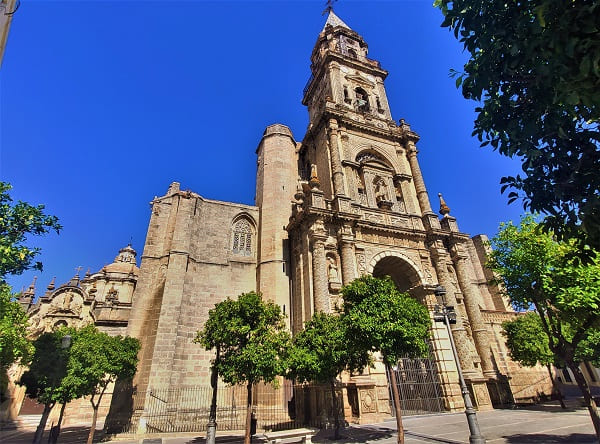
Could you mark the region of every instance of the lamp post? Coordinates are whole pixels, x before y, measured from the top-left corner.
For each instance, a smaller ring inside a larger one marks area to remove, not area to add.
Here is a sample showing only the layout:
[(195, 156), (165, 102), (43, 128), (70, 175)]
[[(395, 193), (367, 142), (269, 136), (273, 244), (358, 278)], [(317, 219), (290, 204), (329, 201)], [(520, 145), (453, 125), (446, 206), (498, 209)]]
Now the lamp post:
[(216, 420), (217, 400), (217, 393), (218, 379), (217, 364), (219, 360), (220, 354), (220, 348), (217, 344), (216, 353), (216, 358), (211, 370), (211, 377), (212, 397), (209, 416), (209, 420), (207, 426), (207, 433), (206, 444), (215, 444), (217, 424)]
[(433, 290), (437, 300), (434, 312), (434, 320), (437, 322), (443, 322), (446, 326), (452, 350), (458, 373), (461, 391), (465, 406), (465, 412), (470, 433), (469, 440), (469, 444), (484, 444), (487, 442), (480, 431), (475, 411), (471, 399), (469, 391), (464, 379), (455, 344), (450, 327), (450, 324), (456, 323), (456, 313), (453, 306), (447, 306), (446, 295), (446, 290), (443, 286), (439, 285)]

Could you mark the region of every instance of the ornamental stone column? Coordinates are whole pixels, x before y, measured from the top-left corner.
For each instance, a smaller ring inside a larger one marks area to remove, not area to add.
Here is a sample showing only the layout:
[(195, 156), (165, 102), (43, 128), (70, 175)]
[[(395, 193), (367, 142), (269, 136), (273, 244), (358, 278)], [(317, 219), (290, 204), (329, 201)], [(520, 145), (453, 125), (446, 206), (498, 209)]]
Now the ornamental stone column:
[(333, 181), (334, 193), (336, 196), (340, 195), (344, 196), (345, 194), (343, 175), (343, 169), (341, 161), (338, 137), (338, 124), (336, 119), (330, 119), (329, 122), (328, 132), (329, 138), (329, 147), (331, 163)]
[(325, 249), (325, 242), (327, 235), (322, 221), (316, 220), (310, 232), (310, 237), (312, 245), (312, 266), (313, 288), (314, 310), (316, 312), (330, 313), (330, 306)]
[(340, 229), (338, 236), (338, 240), (341, 246), (342, 277), (343, 285), (346, 285), (353, 281), (356, 277), (356, 272), (354, 248), (354, 237), (352, 231), (352, 226), (345, 224)]
[(459, 285), (463, 294), (464, 304), (471, 326), (472, 334), (477, 351), (481, 359), (481, 364), (484, 377), (493, 378), (497, 376), (496, 372), (492, 364), (492, 358), (489, 339), (486, 326), (480, 310), (479, 297), (478, 293), (474, 289), (469, 276), (467, 261), (468, 257), (462, 250), (459, 245), (454, 245), (452, 258), (455, 267)]
[(417, 150), (413, 141), (409, 139), (408, 144), (407, 155), (410, 166), (419, 204), (422, 214), (434, 214), (432, 210), (419, 164), (417, 158)]
[[(470, 351), (468, 343), (469, 339), (460, 313), (456, 310), (457, 322), (451, 325), (451, 330), (455, 343), (461, 367), (466, 377), (476, 376), (476, 371)], [(456, 308), (457, 302), (455, 294), (452, 290), (454, 287), (448, 274), (447, 265), (450, 259), (447, 253), (442, 246), (437, 246), (433, 245), (430, 249), (435, 269), (439, 282), (447, 291), (446, 296), (447, 304)]]

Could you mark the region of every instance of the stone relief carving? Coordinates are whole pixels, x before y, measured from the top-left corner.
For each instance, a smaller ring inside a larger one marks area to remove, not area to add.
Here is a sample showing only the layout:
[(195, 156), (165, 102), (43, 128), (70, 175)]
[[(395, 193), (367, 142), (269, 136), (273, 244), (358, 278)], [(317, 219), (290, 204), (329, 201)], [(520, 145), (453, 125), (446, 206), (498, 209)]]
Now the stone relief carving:
[(377, 413), (377, 400), (376, 393), (374, 389), (365, 389), (367, 390), (360, 389), (359, 392), (360, 392), (361, 412), (364, 413)]

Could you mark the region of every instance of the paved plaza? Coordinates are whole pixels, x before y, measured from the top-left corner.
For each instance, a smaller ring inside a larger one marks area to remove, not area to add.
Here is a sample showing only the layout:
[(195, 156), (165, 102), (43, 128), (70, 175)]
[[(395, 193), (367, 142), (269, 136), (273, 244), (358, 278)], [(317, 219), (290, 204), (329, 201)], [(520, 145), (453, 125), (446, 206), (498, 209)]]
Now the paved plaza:
[[(570, 443), (582, 444), (597, 443), (588, 411), (582, 408), (562, 410), (557, 405), (542, 405), (525, 408), (487, 411), (478, 413), (478, 420), (482, 431), (489, 444), (504, 444), (535, 443), (539, 444)], [(432, 443), (467, 444), (469, 435), (464, 413), (453, 413), (410, 417), (404, 418), (406, 444)], [(347, 427), (342, 431), (343, 439), (335, 442), (342, 444), (351, 443), (366, 443), (389, 444), (396, 443), (396, 421), (392, 418), (382, 423)], [(200, 444), (205, 442), (204, 434), (174, 434), (162, 436), (151, 436), (135, 439), (123, 438), (103, 441), (114, 444)], [(31, 443), (33, 435), (33, 429), (0, 431), (0, 443), (5, 444)], [(88, 427), (66, 427), (61, 434), (59, 443), (79, 444), (86, 442)], [(242, 442), (242, 432), (234, 433), (224, 432), (218, 434), (217, 443), (235, 443)], [(332, 431), (326, 429), (315, 436), (312, 442), (319, 443), (331, 442)], [(253, 439), (254, 444), (266, 442), (260, 434)], [(100, 442), (102, 436), (99, 432), (95, 442)]]

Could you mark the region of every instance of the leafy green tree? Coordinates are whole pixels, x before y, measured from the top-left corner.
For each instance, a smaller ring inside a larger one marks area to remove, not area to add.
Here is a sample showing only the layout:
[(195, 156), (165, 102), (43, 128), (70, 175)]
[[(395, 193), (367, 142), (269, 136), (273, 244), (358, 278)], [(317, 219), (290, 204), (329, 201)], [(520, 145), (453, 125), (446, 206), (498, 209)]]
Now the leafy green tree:
[(33, 263), (34, 259), (40, 252), (40, 248), (32, 248), (25, 245), (28, 235), (41, 235), (54, 231), (58, 232), (62, 228), (55, 216), (46, 215), (43, 211), (44, 205), (33, 206), (25, 202), (18, 201), (15, 205), (8, 192), (12, 187), (8, 183), (0, 182), (0, 280), (4, 280), (7, 274), (17, 275), (30, 268), (41, 270), (42, 266), (41, 262)]
[(390, 375), (398, 430), (398, 442), (402, 444), (404, 440), (404, 433), (401, 416), (401, 408), (398, 395), (395, 374), (393, 368), (404, 355), (419, 357), (427, 354), (431, 323), (428, 311), (426, 307), (408, 295), (399, 291), (389, 276), (382, 279), (369, 276), (362, 276), (341, 289), (344, 300), (344, 317), (349, 337), (355, 347), (373, 352), (380, 352)]
[(44, 407), (41, 419), (34, 436), (33, 444), (40, 443), (50, 413), (56, 402), (65, 404), (74, 398), (66, 397), (67, 393), (61, 387), (61, 383), (67, 372), (68, 350), (62, 343), (63, 337), (69, 332), (65, 329), (60, 329), (54, 332), (43, 334), (32, 343), (35, 349), (29, 369), (23, 374), (20, 380), (20, 384), (25, 385), (27, 396), (37, 399)]
[(352, 347), (352, 343), (349, 339), (346, 330), (346, 325), (338, 315), (317, 312), (305, 325), (305, 328), (293, 338), (293, 345), (288, 356), (289, 376), (300, 382), (306, 382), (328, 383), (331, 389), (335, 424), (335, 432), (334, 439), (340, 439), (340, 425), (338, 401), (336, 391), (336, 378), (344, 370), (361, 370), (370, 363), (370, 356), (366, 349), (359, 349)]
[(552, 371), (552, 365), (555, 364), (556, 358), (549, 348), (549, 342), (548, 337), (543, 329), (540, 318), (535, 312), (528, 312), (510, 321), (507, 321), (502, 324), (503, 332), (509, 352), (510, 357), (515, 361), (525, 366), (533, 367), (539, 364), (546, 367), (552, 382), (555, 391), (558, 395), (561, 406), (564, 410), (566, 407)]
[(28, 317), (19, 304), (11, 299), (12, 298), (10, 288), (7, 284), (0, 283), (0, 370), (5, 370), (14, 363), (27, 364), (34, 350), (30, 341), (26, 339), (27, 332), (26, 332)]
[(530, 215), (522, 219), (520, 225), (502, 224), (500, 231), (491, 241), (493, 249), (488, 266), (499, 275), (513, 306), (520, 310), (535, 309), (548, 340), (549, 350), (555, 355), (555, 360), (566, 365), (573, 373), (583, 395), (598, 437), (600, 440), (600, 418), (597, 407), (591, 396), (589, 387), (579, 367), (582, 360), (594, 360), (600, 346), (600, 286), (600, 259), (595, 251), (589, 252), (591, 263), (584, 265), (573, 256), (577, 248), (572, 242), (557, 242), (550, 233), (544, 233)]
[(600, 250), (600, 42), (599, 3), (595, 0), (434, 0), (445, 17), (442, 26), (450, 29), (471, 55), (461, 72), (453, 72), (465, 98), (479, 102), (473, 135), (477, 136), (482, 146), (489, 145), (503, 155), (520, 158), (524, 175), (502, 178), (502, 191), (510, 187), (509, 202), (522, 198), (525, 209), (546, 215), (544, 225), (561, 239), (578, 238), (580, 242), (579, 253), (588, 253), (581, 244)]
[(269, 301), (263, 301), (259, 292), (242, 293), (237, 300), (228, 299), (215, 305), (215, 308), (209, 311), (209, 317), (204, 326), (203, 330), (199, 331), (195, 340), (208, 350), (215, 348), (219, 350), (219, 359), (213, 363), (223, 381), (228, 384), (247, 384), (247, 406), (245, 444), (250, 444), (251, 438), (252, 386), (261, 381), (268, 383), (277, 384), (277, 377), (285, 374), (287, 350), (290, 344), (290, 337), (285, 325), (284, 318), (279, 306)]
[(130, 337), (112, 336), (97, 330), (92, 324), (77, 330), (72, 330), (72, 344), (69, 350), (67, 373), (61, 382), (60, 388), (65, 394), (64, 399), (74, 399), (84, 396), (89, 396), (93, 412), (92, 422), (87, 443), (92, 444), (97, 421), (98, 409), (107, 387), (118, 379), (123, 380), (131, 379), (135, 375), (140, 345), (138, 340)]

